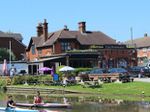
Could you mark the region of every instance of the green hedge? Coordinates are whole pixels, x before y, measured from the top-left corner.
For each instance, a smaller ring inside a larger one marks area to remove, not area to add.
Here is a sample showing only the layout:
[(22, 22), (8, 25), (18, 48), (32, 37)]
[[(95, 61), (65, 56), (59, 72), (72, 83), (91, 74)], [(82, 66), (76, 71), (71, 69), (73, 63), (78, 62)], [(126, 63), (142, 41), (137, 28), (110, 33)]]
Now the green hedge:
[(14, 76), (12, 80), (12, 83), (10, 84), (15, 85), (20, 84), (24, 84), (26, 80), (26, 77), (24, 76)]
[(27, 75), (23, 76), (14, 76), (12, 80), (12, 85), (23, 84), (25, 84), (26, 81), (28, 84), (40, 83), (44, 81), (51, 81), (52, 80), (52, 76), (50, 75), (44, 75), (36, 76), (30, 75)]
[[(47, 74), (43, 75), (30, 75), (18, 76), (14, 76), (11, 83), (12, 85), (25, 84), (26, 81), (28, 84), (40, 83), (41, 85), (43, 81), (44, 82), (52, 81), (52, 76), (48, 74), (46, 75)], [(79, 72), (86, 71), (88, 71), (92, 69), (93, 68), (76, 68), (76, 70), (67, 74), (69, 75), (66, 77), (73, 76), (77, 76)], [(62, 80), (62, 76), (64, 76), (64, 73), (63, 72), (59, 72), (59, 69), (65, 66), (60, 66), (56, 69), (56, 73), (59, 74), (59, 80)], [(0, 82), (0, 83), (4, 83), (5, 82)], [(4, 85), (5, 84), (0, 84), (0, 85)]]

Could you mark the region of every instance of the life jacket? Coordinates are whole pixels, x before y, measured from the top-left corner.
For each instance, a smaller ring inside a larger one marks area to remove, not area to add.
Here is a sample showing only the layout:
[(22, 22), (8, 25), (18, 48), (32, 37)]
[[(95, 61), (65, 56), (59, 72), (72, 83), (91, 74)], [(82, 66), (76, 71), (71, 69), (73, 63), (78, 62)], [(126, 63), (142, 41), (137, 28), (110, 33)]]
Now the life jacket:
[(35, 97), (35, 103), (42, 103), (42, 98), (40, 97)]

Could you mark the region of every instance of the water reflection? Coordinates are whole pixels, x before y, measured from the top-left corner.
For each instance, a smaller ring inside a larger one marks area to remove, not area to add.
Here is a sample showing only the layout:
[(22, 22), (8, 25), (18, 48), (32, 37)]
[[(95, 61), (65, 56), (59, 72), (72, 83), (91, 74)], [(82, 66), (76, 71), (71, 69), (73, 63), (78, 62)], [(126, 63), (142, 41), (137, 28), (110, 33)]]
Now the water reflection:
[[(63, 95), (61, 96), (52, 96), (48, 95), (46, 96), (42, 96), (44, 100), (44, 102), (51, 103), (49, 102), (64, 103), (64, 99), (65, 97), (65, 101), (71, 103), (72, 107), (71, 109), (60, 109), (54, 108), (56, 109), (50, 109), (50, 110), (70, 112), (149, 112), (150, 110), (150, 102), (144, 101), (145, 100), (139, 101), (127, 101), (112, 99), (105, 99), (98, 97), (82, 96), (84, 95), (72, 96), (64, 97)], [(12, 96), (16, 102), (28, 103), (32, 103), (33, 101), (33, 95), (20, 95), (16, 94)], [(0, 106), (5, 106), (6, 101), (7, 97), (8, 96), (0, 92)]]

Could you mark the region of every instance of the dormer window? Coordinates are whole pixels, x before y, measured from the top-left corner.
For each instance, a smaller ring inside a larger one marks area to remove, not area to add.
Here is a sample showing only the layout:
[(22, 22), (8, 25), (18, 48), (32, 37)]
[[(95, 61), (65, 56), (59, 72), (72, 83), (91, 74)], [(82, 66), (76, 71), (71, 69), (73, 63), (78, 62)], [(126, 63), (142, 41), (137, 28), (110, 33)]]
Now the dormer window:
[(71, 50), (71, 46), (69, 42), (61, 42), (61, 50), (64, 51)]
[(35, 46), (36, 45), (32, 44), (31, 49), (32, 55), (36, 54), (35, 53)]

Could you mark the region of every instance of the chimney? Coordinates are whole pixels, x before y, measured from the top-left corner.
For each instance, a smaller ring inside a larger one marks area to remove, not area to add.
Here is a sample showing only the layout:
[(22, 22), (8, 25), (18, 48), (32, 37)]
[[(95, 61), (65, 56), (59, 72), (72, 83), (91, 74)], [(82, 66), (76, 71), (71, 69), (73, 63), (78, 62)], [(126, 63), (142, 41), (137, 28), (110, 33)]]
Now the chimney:
[(65, 31), (69, 31), (69, 30), (67, 26), (68, 25), (64, 25), (64, 29)]
[(42, 23), (39, 23), (37, 27), (37, 37), (39, 37), (43, 34), (43, 30)]
[(47, 24), (46, 19), (44, 19), (43, 27), (43, 31), (44, 41), (47, 41), (48, 37), (48, 22)]
[(86, 33), (86, 22), (80, 22), (78, 23), (79, 27), (79, 31), (82, 33)]
[(144, 37), (147, 37), (149, 35), (146, 33), (145, 32)]

